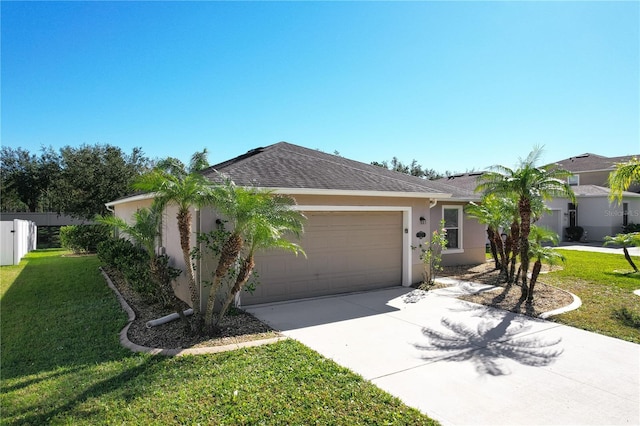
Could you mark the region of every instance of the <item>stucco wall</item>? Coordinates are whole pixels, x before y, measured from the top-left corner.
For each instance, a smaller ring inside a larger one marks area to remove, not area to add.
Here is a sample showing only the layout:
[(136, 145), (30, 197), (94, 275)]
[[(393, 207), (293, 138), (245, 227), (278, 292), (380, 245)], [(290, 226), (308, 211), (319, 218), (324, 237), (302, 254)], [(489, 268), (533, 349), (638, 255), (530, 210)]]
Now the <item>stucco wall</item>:
[[(299, 206), (361, 206), (365, 209), (374, 206), (392, 206), (410, 209), (409, 224), (404, 230), (409, 236), (408, 240), (410, 245), (407, 249), (410, 257), (411, 267), (410, 280), (412, 284), (422, 282), (422, 264), (419, 250), (410, 248), (417, 247), (421, 241), (429, 240), (431, 232), (438, 228), (442, 212), (441, 203), (430, 209), (430, 199), (385, 197), (330, 196), (302, 195), (295, 197)], [(463, 251), (443, 255), (443, 264), (449, 265), (460, 264), (475, 264), (484, 262), (486, 234), (483, 226), (465, 216), (463, 220)], [(165, 211), (162, 230), (162, 245), (166, 253), (170, 256), (172, 266), (185, 270), (185, 264), (181, 250), (176, 218), (176, 206), (170, 206)], [(196, 245), (197, 231), (208, 232), (216, 228), (215, 221), (220, 216), (211, 208), (205, 208), (199, 212), (192, 209), (193, 221), (191, 240), (192, 246)], [(149, 199), (119, 204), (114, 207), (115, 214), (129, 221), (137, 209), (150, 206), (153, 201)], [(201, 280), (209, 281), (215, 268), (215, 261), (210, 256), (197, 264)], [(190, 300), (185, 272), (177, 280), (177, 294), (185, 301)], [(208, 293), (208, 286), (202, 286), (201, 298), (204, 304)], [(416, 235), (420, 230), (426, 234), (426, 238), (420, 240)], [(465, 203), (456, 203), (446, 202), (446, 204), (464, 205)], [(425, 224), (420, 223), (420, 217), (424, 218)]]

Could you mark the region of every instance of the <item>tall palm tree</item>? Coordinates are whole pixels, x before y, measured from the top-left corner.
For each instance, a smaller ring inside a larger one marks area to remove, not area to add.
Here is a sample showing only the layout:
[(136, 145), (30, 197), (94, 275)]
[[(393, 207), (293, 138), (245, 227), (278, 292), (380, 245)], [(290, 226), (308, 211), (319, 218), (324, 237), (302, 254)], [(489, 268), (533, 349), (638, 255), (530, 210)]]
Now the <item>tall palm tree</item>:
[(626, 234), (618, 234), (615, 236), (605, 236), (605, 240), (604, 244), (605, 246), (614, 244), (622, 246), (625, 258), (631, 266), (633, 268), (634, 272), (638, 272), (638, 268), (633, 261), (628, 251), (628, 247), (640, 246), (640, 233), (630, 233)]
[(629, 162), (617, 164), (615, 170), (609, 174), (608, 181), (610, 189), (610, 201), (616, 200), (620, 203), (623, 191), (627, 190), (633, 182), (640, 182), (640, 160), (634, 156)]
[(566, 179), (572, 172), (558, 168), (556, 165), (536, 166), (542, 153), (541, 147), (536, 147), (525, 159), (520, 159), (517, 169), (513, 169), (500, 165), (491, 166), (490, 171), (478, 177), (480, 182), (476, 190), (482, 191), (486, 194), (495, 194), (499, 197), (509, 197), (514, 196), (518, 201), (518, 210), (520, 219), (519, 240), (519, 248), (521, 265), (522, 295), (523, 301), (528, 295), (527, 275), (529, 266), (529, 237), (533, 214), (532, 206), (539, 204), (540, 200), (547, 200), (553, 197), (559, 196), (568, 198), (575, 203), (575, 196)]
[(206, 160), (207, 156), (207, 149), (193, 154), (189, 166), (185, 167), (179, 160), (169, 158), (158, 163), (152, 171), (139, 177), (133, 185), (135, 189), (154, 193), (156, 199), (160, 206), (164, 207), (169, 204), (175, 204), (179, 208), (176, 215), (180, 239), (180, 245), (182, 250), (194, 316), (196, 331), (201, 321), (200, 302), (200, 293), (195, 281), (194, 267), (191, 261), (191, 242), (190, 238), (192, 225), (192, 219), (191, 208), (211, 204), (214, 184), (200, 173), (208, 164)]
[(249, 247), (248, 254), (244, 262), (235, 283), (241, 287), (245, 284), (253, 268), (253, 253), (258, 249), (271, 246), (297, 251), (299, 247), (287, 241), (283, 236), (286, 231), (298, 234), (302, 231), (304, 216), (291, 208), (295, 202), (292, 198), (274, 195), (267, 192), (251, 189), (236, 186), (230, 178), (221, 175), (220, 180), (224, 182), (215, 188), (214, 195), (216, 208), (233, 225), (233, 230), (222, 246), (209, 295), (205, 315), (205, 325), (211, 332), (214, 325), (214, 312), (216, 305), (216, 297), (222, 285), (222, 281), (236, 263), (245, 245)]

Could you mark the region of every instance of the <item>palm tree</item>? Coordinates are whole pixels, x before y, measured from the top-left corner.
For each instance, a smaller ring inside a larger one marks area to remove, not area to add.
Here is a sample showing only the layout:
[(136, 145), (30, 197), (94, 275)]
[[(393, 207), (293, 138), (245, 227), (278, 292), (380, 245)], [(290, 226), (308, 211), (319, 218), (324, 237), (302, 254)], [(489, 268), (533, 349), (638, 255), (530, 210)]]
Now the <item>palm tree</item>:
[[(269, 247), (280, 247), (298, 252), (300, 248), (296, 245), (287, 241), (282, 235), (286, 232), (292, 232), (298, 235), (302, 230), (303, 214), (290, 208), (296, 203), (291, 197), (276, 196), (266, 192), (236, 186), (229, 177), (219, 176), (223, 183), (215, 188), (214, 195), (216, 208), (233, 225), (233, 230), (222, 246), (209, 295), (205, 315), (205, 325), (210, 333), (214, 325), (213, 321), (217, 295), (222, 285), (222, 280), (236, 263), (245, 245), (249, 247), (248, 254), (243, 261), (233, 289), (237, 293), (247, 281), (254, 267), (253, 255), (257, 249)], [(226, 298), (223, 303), (227, 308), (229, 303)]]
[(518, 204), (518, 210), (520, 222), (519, 229), (519, 249), (522, 274), (522, 299), (528, 298), (528, 293), (527, 274), (529, 266), (529, 236), (532, 219), (536, 217), (533, 213), (532, 206), (539, 205), (540, 200), (547, 200), (556, 196), (566, 197), (575, 203), (575, 196), (566, 179), (572, 173), (566, 170), (560, 169), (555, 165), (536, 166), (543, 151), (540, 147), (536, 147), (525, 159), (520, 159), (518, 167), (514, 169), (499, 165), (491, 166), (490, 171), (478, 177), (480, 182), (475, 191), (482, 191), (486, 194), (494, 194), (499, 197), (516, 197)]
[(550, 247), (541, 244), (547, 242), (557, 245), (559, 241), (559, 236), (554, 232), (546, 228), (532, 225), (530, 235), (530, 249), (529, 253), (531, 258), (535, 259), (528, 290), (527, 303), (531, 304), (533, 301), (534, 288), (541, 270), (542, 263), (553, 265), (558, 263), (558, 261), (564, 262), (566, 259), (562, 254)]
[(111, 215), (100, 215), (96, 216), (95, 221), (99, 223), (115, 227), (132, 239), (145, 250), (151, 259), (155, 258), (156, 240), (159, 234), (159, 227), (161, 220), (162, 210), (158, 203), (154, 202), (150, 208), (142, 208), (137, 210), (133, 215), (133, 225), (126, 222), (123, 218)]
[(615, 170), (608, 176), (608, 182), (610, 189), (610, 199), (612, 202), (615, 198), (619, 203), (621, 200), (623, 191), (627, 190), (633, 182), (640, 182), (640, 160), (634, 156), (629, 162), (617, 164)]
[(638, 268), (633, 261), (629, 253), (627, 247), (640, 246), (640, 233), (629, 233), (627, 234), (618, 234), (615, 236), (605, 236), (605, 240), (604, 244), (605, 246), (614, 244), (622, 246), (625, 258), (631, 266), (633, 268), (634, 272), (638, 272)]
[(296, 254), (304, 252), (299, 245), (288, 240), (287, 236), (292, 234), (298, 237), (303, 230), (304, 215), (291, 207), (296, 203), (291, 197), (279, 195), (273, 195), (267, 192), (240, 189), (253, 194), (255, 200), (251, 203), (253, 210), (251, 221), (245, 226), (243, 231), (245, 244), (246, 254), (240, 261), (240, 267), (233, 286), (222, 303), (222, 307), (218, 315), (216, 325), (220, 322), (237, 294), (247, 282), (255, 266), (254, 256), (257, 250), (276, 248), (290, 251)]
[(480, 204), (472, 202), (465, 207), (465, 211), (470, 217), (475, 218), (478, 222), (487, 226), (487, 236), (489, 240), (494, 261), (495, 269), (501, 269), (506, 276), (508, 260), (508, 256), (505, 252), (505, 247), (501, 235), (502, 230), (508, 229), (509, 224), (508, 220), (505, 220), (504, 205), (499, 198), (494, 195), (489, 195), (482, 197)]
[(212, 196), (214, 184), (200, 173), (208, 164), (206, 160), (207, 149), (197, 152), (192, 157), (188, 168), (178, 160), (171, 158), (162, 161), (150, 172), (141, 176), (134, 182), (134, 189), (150, 192), (154, 192), (156, 201), (164, 208), (167, 204), (175, 204), (179, 207), (176, 215), (180, 237), (180, 245), (182, 250), (188, 282), (195, 323), (195, 331), (197, 331), (201, 322), (200, 301), (200, 293), (195, 281), (194, 267), (191, 261), (191, 242), (190, 238), (192, 223), (191, 207), (201, 207), (212, 203)]

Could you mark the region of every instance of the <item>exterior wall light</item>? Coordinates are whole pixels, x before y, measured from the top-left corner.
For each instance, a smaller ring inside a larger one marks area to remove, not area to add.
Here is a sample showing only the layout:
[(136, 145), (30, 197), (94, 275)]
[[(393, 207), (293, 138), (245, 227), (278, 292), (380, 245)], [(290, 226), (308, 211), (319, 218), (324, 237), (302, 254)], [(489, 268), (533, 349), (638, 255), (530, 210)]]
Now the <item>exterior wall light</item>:
[(419, 218), (420, 224), (425, 224), (426, 222), (426, 221), (425, 217), (422, 216)]

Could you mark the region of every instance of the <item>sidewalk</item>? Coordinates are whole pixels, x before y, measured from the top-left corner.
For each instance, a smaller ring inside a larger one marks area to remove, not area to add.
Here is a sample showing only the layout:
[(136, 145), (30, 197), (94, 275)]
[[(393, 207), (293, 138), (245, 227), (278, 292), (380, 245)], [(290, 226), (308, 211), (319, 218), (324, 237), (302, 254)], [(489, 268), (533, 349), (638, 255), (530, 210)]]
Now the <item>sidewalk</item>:
[[(563, 242), (556, 248), (560, 249), (582, 251), (598, 252), (602, 253), (619, 254), (623, 254), (623, 249), (609, 246), (604, 247), (601, 242), (585, 243)], [(640, 256), (640, 247), (629, 247), (628, 251), (631, 256)]]

